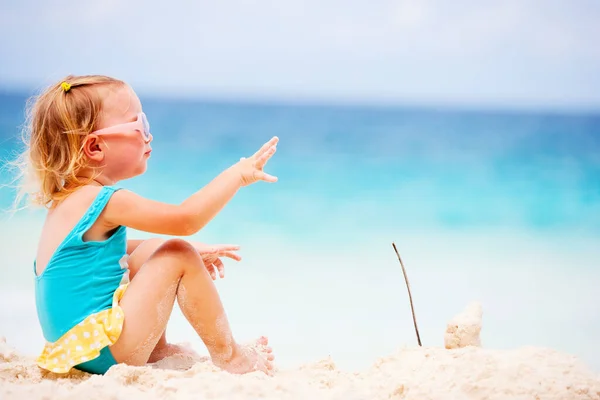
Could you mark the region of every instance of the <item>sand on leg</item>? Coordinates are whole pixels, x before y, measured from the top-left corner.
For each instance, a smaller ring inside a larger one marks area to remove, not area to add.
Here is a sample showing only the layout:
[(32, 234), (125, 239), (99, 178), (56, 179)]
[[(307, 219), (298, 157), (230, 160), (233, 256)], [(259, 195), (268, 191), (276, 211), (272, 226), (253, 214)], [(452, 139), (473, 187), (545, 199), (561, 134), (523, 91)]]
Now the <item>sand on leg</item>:
[[(160, 246), (164, 243), (166, 239), (158, 238), (144, 240), (131, 254), (128, 261), (129, 269), (129, 275), (130, 279), (133, 279), (142, 266)], [(177, 354), (189, 355), (193, 357), (198, 356), (193, 350), (179, 345), (168, 343), (166, 337), (166, 329), (165, 329), (149, 357), (148, 362), (153, 363), (170, 356)]]
[(111, 346), (111, 351), (116, 360), (130, 365), (145, 365), (164, 331), (176, 299), (184, 315), (206, 345), (214, 364), (229, 372), (244, 373), (259, 370), (271, 374), (273, 356), (269, 351), (267, 338), (261, 338), (252, 346), (240, 346), (233, 338), (228, 321), (216, 288), (197, 251), (186, 241), (178, 239), (166, 240), (157, 248), (135, 275), (120, 303), (125, 315), (125, 321), (121, 335), (115, 344)]

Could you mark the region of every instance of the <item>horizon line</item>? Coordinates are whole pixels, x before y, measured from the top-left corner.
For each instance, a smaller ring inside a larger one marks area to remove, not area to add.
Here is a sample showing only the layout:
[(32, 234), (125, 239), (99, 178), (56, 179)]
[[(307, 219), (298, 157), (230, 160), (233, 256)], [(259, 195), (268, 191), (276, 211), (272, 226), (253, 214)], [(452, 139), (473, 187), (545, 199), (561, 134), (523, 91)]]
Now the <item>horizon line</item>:
[[(384, 110), (401, 110), (414, 109), (443, 112), (458, 112), (518, 114), (542, 114), (565, 115), (600, 116), (600, 104), (551, 105), (547, 104), (526, 104), (515, 100), (513, 106), (503, 102), (486, 100), (472, 101), (456, 100), (414, 99), (358, 97), (350, 97), (295, 95), (286, 95), (214, 92), (195, 93), (187, 92), (183, 93), (138, 89), (137, 94), (146, 101), (161, 101), (195, 103), (212, 104), (230, 104), (262, 106), (353, 108), (364, 108)], [(26, 99), (36, 95), (39, 90), (20, 90), (12, 86), (5, 86), (0, 83), (0, 96), (18, 96)]]

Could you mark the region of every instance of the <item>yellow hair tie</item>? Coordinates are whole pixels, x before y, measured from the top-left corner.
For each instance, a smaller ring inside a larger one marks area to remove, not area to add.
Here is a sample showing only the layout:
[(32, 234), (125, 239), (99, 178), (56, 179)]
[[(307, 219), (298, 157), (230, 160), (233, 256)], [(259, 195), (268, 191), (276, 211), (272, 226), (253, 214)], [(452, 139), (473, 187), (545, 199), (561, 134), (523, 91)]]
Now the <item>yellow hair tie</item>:
[(61, 86), (64, 91), (64, 92), (68, 92), (71, 88), (71, 85), (70, 84), (66, 82), (62, 82), (61, 85)]

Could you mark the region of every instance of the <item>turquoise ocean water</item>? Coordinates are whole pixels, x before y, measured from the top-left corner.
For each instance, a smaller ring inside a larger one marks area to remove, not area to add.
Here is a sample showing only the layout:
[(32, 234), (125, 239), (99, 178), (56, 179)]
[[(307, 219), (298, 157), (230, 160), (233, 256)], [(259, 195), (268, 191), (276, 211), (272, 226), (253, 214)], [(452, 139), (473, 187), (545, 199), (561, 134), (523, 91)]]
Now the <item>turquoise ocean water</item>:
[[(442, 346), (446, 321), (472, 301), (481, 301), (484, 312), (482, 340), (485, 347), (510, 348), (532, 345), (550, 347), (577, 355), (600, 372), (600, 114), (562, 114), (538, 112), (470, 111), (428, 108), (372, 108), (366, 107), (181, 101), (141, 97), (154, 134), (152, 157), (146, 175), (124, 182), (123, 186), (160, 201), (180, 202), (241, 157), (250, 154), (273, 135), (280, 136), (279, 150), (266, 169), (280, 178), (277, 184), (260, 183), (243, 189), (209, 225), (191, 238), (211, 243), (240, 243), (242, 263), (226, 262), (226, 279), (216, 281), (235, 333), (242, 342), (264, 333), (269, 336), (282, 368), (331, 356), (342, 368), (362, 368), (399, 347), (416, 345), (404, 279), (390, 242), (395, 240), (408, 270), (422, 339), (425, 346)], [(44, 213), (24, 211), (10, 217), (5, 213), (0, 223), (0, 334), (23, 353), (36, 354), (43, 342), (35, 315), (32, 291), (32, 263)], [(23, 121), (25, 95), (0, 94), (0, 157), (7, 158), (18, 149), (19, 126)], [(167, 334), (174, 341), (189, 341), (202, 353), (206, 352), (177, 309)], [(0, 191), (0, 206), (9, 209), (14, 192), (6, 187)], [(130, 238), (145, 238), (148, 234), (130, 230)], [(2, 183), (8, 183), (11, 175), (2, 171)]]

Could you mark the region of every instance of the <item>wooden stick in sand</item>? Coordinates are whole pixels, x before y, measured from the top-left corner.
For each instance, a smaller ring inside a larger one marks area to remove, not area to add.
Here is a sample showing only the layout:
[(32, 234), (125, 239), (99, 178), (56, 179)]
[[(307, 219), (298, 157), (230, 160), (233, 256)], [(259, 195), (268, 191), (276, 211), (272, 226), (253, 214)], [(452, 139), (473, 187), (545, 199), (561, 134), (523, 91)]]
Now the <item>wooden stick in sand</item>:
[(396, 253), (402, 269), (407, 288), (408, 292), (411, 309), (412, 313), (413, 321), (416, 333), (418, 344), (420, 346), (422, 346), (417, 324), (414, 308), (413, 303), (411, 292), (406, 270), (404, 266), (398, 251), (394, 242), (393, 241), (392, 245)]

